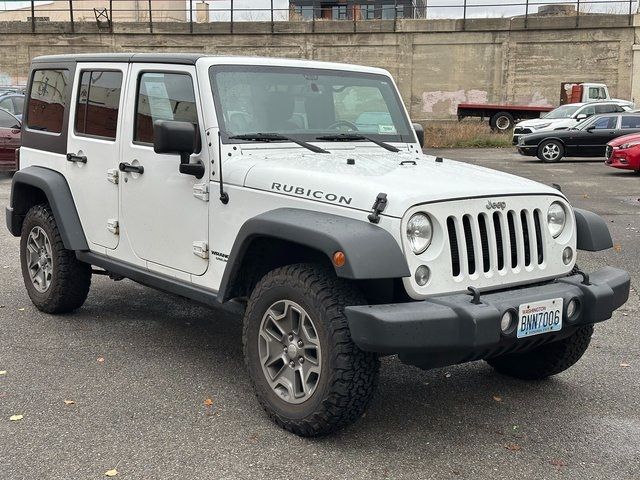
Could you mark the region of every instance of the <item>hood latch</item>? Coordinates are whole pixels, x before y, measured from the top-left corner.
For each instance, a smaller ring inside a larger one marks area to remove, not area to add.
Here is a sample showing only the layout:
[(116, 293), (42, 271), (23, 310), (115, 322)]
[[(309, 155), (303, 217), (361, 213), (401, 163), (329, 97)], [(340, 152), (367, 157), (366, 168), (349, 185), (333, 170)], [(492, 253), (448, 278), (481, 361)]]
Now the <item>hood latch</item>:
[(372, 213), (368, 215), (368, 219), (371, 223), (378, 224), (380, 221), (380, 215), (385, 209), (387, 205), (387, 194), (382, 192), (377, 195), (375, 202), (372, 207), (373, 211)]

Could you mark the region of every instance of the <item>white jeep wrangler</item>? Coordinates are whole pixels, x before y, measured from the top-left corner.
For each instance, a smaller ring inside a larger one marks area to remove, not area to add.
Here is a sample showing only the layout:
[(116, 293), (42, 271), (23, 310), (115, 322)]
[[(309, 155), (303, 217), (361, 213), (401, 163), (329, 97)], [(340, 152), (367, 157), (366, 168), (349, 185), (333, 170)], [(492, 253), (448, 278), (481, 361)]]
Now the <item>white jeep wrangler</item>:
[(559, 190), (500, 172), (421, 154), (423, 131), (411, 124), (392, 77), (381, 69), (306, 61), (165, 54), (102, 54), (40, 57), (32, 61), (20, 152), (21, 170), (15, 174), (6, 219), (11, 234), (20, 237), (22, 270), (27, 292), (38, 309), (50, 313), (68, 312), (83, 306), (93, 274), (108, 274), (115, 279), (125, 278), (213, 306), (230, 305), (244, 308), (243, 340), (246, 365), (260, 403), (277, 424), (300, 435), (313, 436), (329, 433), (360, 418), (372, 396), (381, 355), (398, 354), (402, 361), (425, 369), (483, 359), (501, 373), (524, 379), (539, 379), (561, 372), (576, 362), (588, 347), (594, 324), (608, 319), (628, 299), (630, 278), (626, 272), (607, 267), (587, 275), (575, 268), (576, 249), (601, 250), (613, 246), (606, 224), (598, 215), (572, 208)]

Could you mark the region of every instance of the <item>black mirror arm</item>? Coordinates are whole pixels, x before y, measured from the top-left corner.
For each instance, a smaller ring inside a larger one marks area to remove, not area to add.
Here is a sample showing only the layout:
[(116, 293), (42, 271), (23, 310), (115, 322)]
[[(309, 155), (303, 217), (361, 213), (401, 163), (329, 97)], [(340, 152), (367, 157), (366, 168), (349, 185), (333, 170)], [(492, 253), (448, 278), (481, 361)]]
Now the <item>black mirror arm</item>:
[(181, 163), (179, 167), (179, 172), (182, 174), (191, 175), (199, 179), (203, 177), (205, 173), (205, 169), (204, 165), (201, 160), (196, 163)]

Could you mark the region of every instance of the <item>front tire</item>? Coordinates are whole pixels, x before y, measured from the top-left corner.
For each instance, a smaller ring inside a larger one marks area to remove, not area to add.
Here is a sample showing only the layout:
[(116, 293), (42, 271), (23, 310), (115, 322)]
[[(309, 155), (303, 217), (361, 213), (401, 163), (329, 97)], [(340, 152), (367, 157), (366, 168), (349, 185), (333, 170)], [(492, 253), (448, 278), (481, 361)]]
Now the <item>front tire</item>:
[(562, 372), (574, 365), (581, 358), (588, 348), (594, 329), (593, 324), (579, 328), (567, 338), (544, 345), (528, 352), (509, 354), (493, 358), (487, 359), (487, 363), (493, 367), (496, 371), (502, 374), (524, 380), (541, 380)]
[(329, 434), (354, 422), (362, 416), (372, 397), (378, 376), (379, 363), (377, 355), (361, 351), (352, 341), (344, 311), (345, 306), (365, 303), (358, 291), (349, 283), (336, 277), (330, 270), (313, 265), (300, 264), (279, 268), (269, 273), (258, 282), (249, 299), (243, 323), (243, 338), (245, 362), (258, 400), (271, 419), (283, 428), (300, 436), (311, 437)]
[(552, 163), (559, 162), (564, 156), (565, 151), (564, 147), (562, 143), (556, 140), (548, 140), (539, 145), (537, 156), (543, 162), (548, 163)]
[(44, 313), (65, 313), (73, 311), (81, 307), (87, 298), (91, 281), (91, 266), (77, 260), (74, 252), (65, 248), (53, 214), (48, 205), (38, 205), (31, 208), (26, 214), (21, 231), (20, 254), (23, 278), (28, 295), (35, 306)]

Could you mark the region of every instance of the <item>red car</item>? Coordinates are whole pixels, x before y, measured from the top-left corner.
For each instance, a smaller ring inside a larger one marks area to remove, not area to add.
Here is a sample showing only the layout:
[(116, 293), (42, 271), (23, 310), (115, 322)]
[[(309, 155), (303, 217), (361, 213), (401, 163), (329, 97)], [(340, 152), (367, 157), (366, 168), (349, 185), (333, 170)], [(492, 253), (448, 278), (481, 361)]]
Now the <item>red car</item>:
[(9, 172), (17, 171), (19, 167), (16, 151), (21, 146), (21, 122), (15, 116), (4, 110), (0, 109), (0, 171)]
[(609, 142), (606, 148), (606, 157), (605, 164), (612, 167), (640, 172), (640, 134), (636, 133), (619, 137)]

